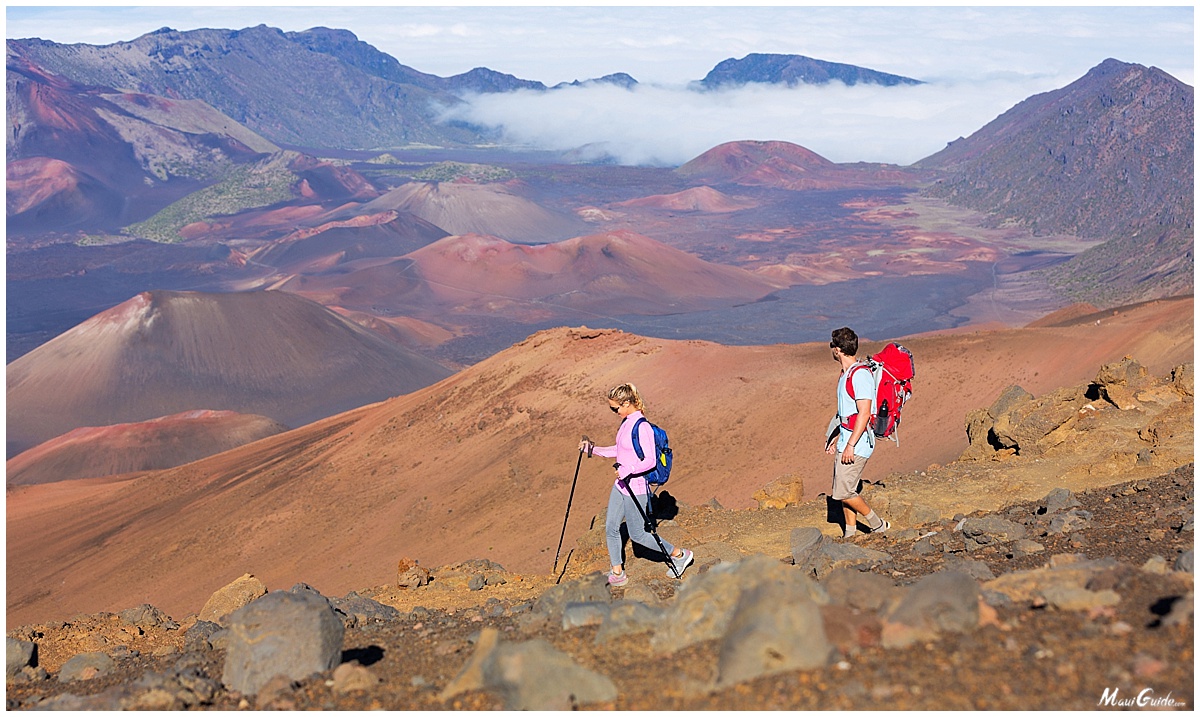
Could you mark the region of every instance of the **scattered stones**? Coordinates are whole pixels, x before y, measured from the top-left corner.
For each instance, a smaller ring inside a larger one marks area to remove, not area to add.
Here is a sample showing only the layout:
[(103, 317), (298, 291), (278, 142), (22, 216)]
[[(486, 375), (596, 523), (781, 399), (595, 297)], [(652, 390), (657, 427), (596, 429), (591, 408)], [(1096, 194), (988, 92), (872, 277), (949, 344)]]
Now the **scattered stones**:
[(253, 575), (247, 573), (236, 580), (215, 592), (208, 600), (202, 608), (198, 619), (223, 624), (225, 617), (267, 593), (265, 585)]
[(581, 706), (615, 701), (618, 695), (616, 686), (609, 678), (580, 666), (571, 658), (540, 638), (520, 643), (500, 642), (498, 631), (490, 628), (482, 632), (476, 651), (461, 671), (441, 693), (442, 700), (448, 700), (466, 691), (481, 689), (493, 690), (501, 696), (505, 710), (567, 710)]
[(329, 670), (340, 661), (344, 626), (327, 600), (315, 594), (275, 591), (257, 600), (229, 616), (229, 638), (222, 681), (229, 689), (251, 695), (255, 694), (275, 676), (280, 675), (293, 679), (301, 679), (311, 674)]
[(21, 674), (23, 668), (34, 665), (36, 653), (36, 647), (35, 643), (10, 637), (6, 637), (6, 674), (8, 679), (14, 678)]
[(834, 653), (832, 645), (826, 637), (821, 611), (812, 598), (812, 591), (801, 581), (766, 582), (742, 593), (718, 649), (718, 686), (724, 686), (788, 670), (817, 668), (829, 664)]
[(980, 588), (977, 582), (966, 574), (952, 571), (942, 571), (923, 578), (908, 589), (896, 606), (886, 615), (882, 630), (882, 645), (887, 648), (907, 646), (921, 640), (932, 639), (940, 632), (964, 632), (976, 628), (979, 623)]
[(89, 652), (76, 655), (68, 660), (61, 668), (58, 678), (60, 682), (84, 681), (107, 675), (115, 669), (116, 663), (109, 655), (99, 652)]

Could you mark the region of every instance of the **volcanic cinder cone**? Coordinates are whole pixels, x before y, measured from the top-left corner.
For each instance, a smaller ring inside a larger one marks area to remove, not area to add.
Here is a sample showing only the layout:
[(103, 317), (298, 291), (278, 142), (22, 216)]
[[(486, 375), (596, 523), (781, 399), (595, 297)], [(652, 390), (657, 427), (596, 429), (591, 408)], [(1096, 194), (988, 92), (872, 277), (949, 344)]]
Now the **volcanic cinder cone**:
[(135, 422), (196, 409), (225, 410), (267, 416), (286, 425), (295, 426), (430, 385), (451, 373), (448, 369), (380, 337), (310, 300), (277, 291), (229, 294), (147, 291), (81, 324), (7, 365), (7, 432), (9, 455), (79, 427)]

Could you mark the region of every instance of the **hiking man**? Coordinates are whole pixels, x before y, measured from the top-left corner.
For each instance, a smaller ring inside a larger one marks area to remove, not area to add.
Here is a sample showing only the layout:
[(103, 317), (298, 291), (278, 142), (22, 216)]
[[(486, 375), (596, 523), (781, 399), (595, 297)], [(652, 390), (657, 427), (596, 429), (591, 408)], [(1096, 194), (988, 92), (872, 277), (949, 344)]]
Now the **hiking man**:
[[(875, 437), (872, 427), (872, 412), (875, 393), (875, 384), (870, 367), (856, 359), (859, 343), (857, 334), (847, 326), (833, 331), (830, 346), (834, 360), (840, 364), (841, 372), (837, 386), (837, 420), (840, 427), (827, 438), (826, 453), (835, 455), (832, 498), (842, 503), (844, 518), (844, 537), (849, 538), (857, 534), (857, 516), (861, 514), (866, 525), (873, 534), (890, 529), (890, 523), (877, 515), (859, 494), (862, 472), (874, 448)], [(852, 382), (853, 398), (848, 386)]]

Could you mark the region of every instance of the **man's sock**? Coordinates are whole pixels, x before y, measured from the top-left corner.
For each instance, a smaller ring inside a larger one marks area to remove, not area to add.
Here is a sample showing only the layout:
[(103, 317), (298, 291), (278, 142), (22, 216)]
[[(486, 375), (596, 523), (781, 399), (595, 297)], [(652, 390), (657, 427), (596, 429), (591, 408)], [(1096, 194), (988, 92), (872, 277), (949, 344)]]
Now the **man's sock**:
[(863, 517), (867, 525), (873, 530), (877, 529), (883, 525), (883, 521), (873, 510)]

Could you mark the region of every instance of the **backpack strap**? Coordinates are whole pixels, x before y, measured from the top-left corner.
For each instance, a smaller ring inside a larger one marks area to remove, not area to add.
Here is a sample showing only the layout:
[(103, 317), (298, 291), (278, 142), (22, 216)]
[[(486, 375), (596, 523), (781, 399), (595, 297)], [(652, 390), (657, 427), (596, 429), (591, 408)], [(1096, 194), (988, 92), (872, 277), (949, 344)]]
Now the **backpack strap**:
[(635, 452), (639, 460), (644, 460), (645, 458), (644, 451), (640, 445), (638, 429), (641, 424), (647, 422), (647, 418), (641, 417), (635, 423), (632, 430), (632, 441)]
[(869, 368), (868, 364), (855, 362), (846, 373), (846, 378), (845, 380), (847, 392), (852, 400), (857, 400), (853, 389), (852, 378), (855, 371), (862, 368)]

